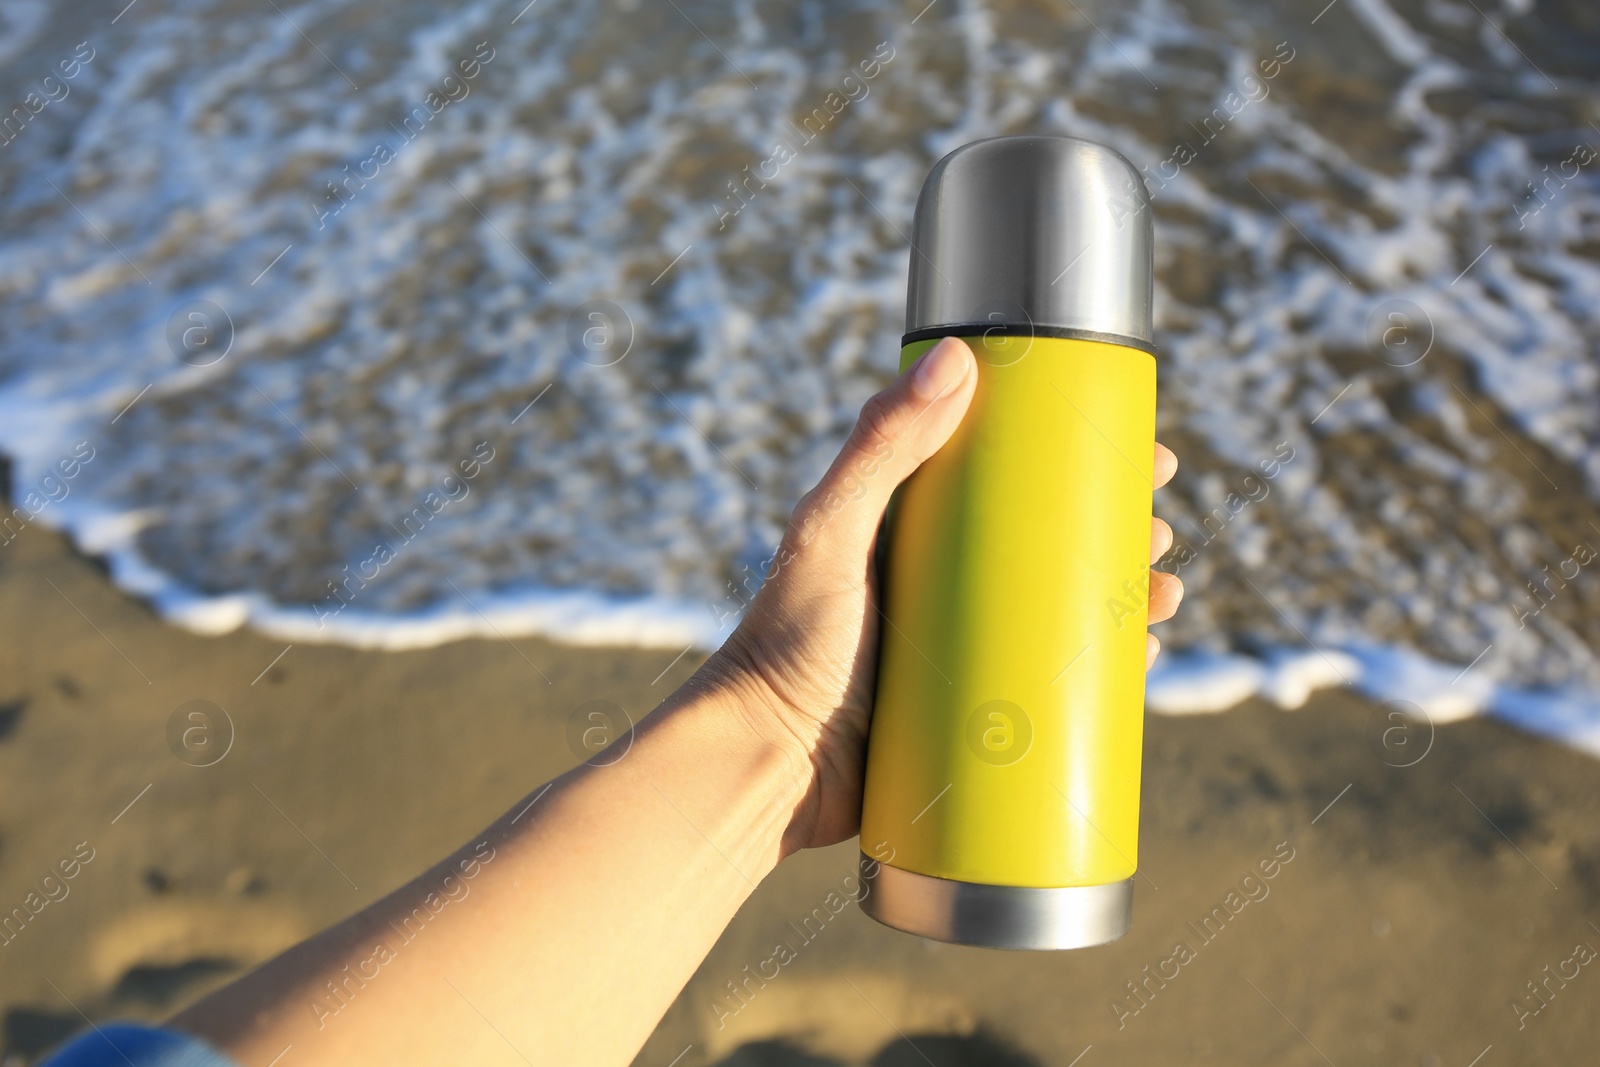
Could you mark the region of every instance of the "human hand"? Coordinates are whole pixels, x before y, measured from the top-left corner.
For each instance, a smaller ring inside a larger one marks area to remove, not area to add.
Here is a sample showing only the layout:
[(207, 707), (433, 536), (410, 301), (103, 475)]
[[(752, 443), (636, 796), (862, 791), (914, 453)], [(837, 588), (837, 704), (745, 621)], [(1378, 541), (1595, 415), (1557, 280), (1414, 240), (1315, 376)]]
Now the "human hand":
[[(930, 349), (891, 385), (868, 400), (847, 442), (818, 485), (798, 502), (763, 586), (736, 631), (702, 670), (710, 685), (722, 681), (741, 690), (739, 704), (759, 732), (796, 754), (811, 783), (784, 836), (783, 854), (844, 840), (859, 831), (867, 735), (873, 699), (879, 620), (872, 548), (892, 491), (943, 445), (959, 424), (972, 399), (977, 379), (975, 356), (964, 342), (951, 336)], [(1178, 577), (1151, 570), (1148, 621), (1156, 624), (1173, 616), (1183, 593)], [(1171, 479), (1178, 463), (1170, 449), (1155, 445), (1154, 483), (1157, 488)], [(1155, 563), (1173, 545), (1170, 525), (1153, 518), (1150, 562)], [(1159, 652), (1159, 640), (1147, 633), (1147, 669)]]

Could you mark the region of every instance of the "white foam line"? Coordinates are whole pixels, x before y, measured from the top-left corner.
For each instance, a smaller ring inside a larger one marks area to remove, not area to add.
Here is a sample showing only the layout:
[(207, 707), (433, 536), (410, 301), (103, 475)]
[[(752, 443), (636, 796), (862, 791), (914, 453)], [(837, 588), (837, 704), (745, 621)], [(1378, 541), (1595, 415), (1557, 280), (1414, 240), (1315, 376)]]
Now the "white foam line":
[(75, 495), (36, 516), (38, 524), (67, 532), (83, 552), (104, 560), (117, 588), (148, 603), (166, 622), (200, 635), (217, 636), (246, 627), (264, 636), (294, 644), (335, 645), (383, 651), (415, 650), (473, 638), (540, 637), (572, 647), (619, 647), (676, 651), (686, 646), (710, 652), (720, 646), (729, 631), (726, 619), (719, 620), (705, 602), (657, 595), (624, 596), (585, 590), (558, 589), (530, 584), (494, 592), (475, 592), (469, 608), (452, 592), (424, 606), (403, 612), (369, 612), (350, 607), (320, 613), (308, 604), (280, 604), (261, 592), (202, 594), (149, 563), (138, 550), (139, 522), (79, 501)]
[(1411, 704), (1432, 723), (1441, 724), (1485, 716), (1600, 758), (1600, 693), (1577, 687), (1533, 689), (1490, 681), (1482, 671), (1470, 672), (1399, 647), (1355, 645), (1338, 648), (1272, 648), (1258, 657), (1198, 650), (1166, 651), (1147, 677), (1146, 706), (1151, 713), (1165, 715), (1222, 713), (1253, 698), (1262, 698), (1288, 711), (1302, 706), (1317, 689), (1351, 687), (1372, 701)]

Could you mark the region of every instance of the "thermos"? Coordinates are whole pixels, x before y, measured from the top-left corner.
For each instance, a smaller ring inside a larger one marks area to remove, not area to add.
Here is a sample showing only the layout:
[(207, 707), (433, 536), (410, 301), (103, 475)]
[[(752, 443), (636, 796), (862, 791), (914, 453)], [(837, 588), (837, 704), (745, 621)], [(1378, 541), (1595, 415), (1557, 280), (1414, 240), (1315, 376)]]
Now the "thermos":
[(1114, 941), (1129, 928), (1137, 857), (1156, 389), (1152, 320), (1152, 222), (1148, 196), (1137, 169), (1107, 147), (1066, 136), (1016, 136), (971, 142), (941, 159), (923, 185), (914, 219), (902, 370), (945, 335), (962, 337), (978, 355), (976, 395), (953, 437), (899, 488), (891, 504), (880, 550), (884, 618), (861, 830), (865, 912), (891, 927), (947, 942), (1016, 949), (1065, 949)]

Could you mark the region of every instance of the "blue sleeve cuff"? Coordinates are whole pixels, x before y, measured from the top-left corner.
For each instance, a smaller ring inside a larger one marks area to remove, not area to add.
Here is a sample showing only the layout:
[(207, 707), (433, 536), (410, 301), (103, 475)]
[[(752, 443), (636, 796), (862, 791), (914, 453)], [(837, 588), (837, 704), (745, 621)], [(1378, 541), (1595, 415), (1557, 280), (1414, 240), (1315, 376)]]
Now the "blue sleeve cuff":
[(177, 1032), (138, 1024), (117, 1023), (100, 1026), (82, 1033), (40, 1064), (39, 1067), (131, 1067), (236, 1067), (235, 1063), (197, 1039)]

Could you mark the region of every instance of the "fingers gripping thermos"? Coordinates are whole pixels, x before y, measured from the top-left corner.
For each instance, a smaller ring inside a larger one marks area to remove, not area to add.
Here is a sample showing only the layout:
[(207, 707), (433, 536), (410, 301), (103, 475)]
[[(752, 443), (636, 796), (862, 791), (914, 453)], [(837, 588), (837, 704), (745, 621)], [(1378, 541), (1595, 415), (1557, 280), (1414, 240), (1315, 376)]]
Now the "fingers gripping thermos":
[(1111, 149), (1075, 138), (1028, 136), (975, 141), (942, 158), (924, 183), (915, 214), (902, 368), (945, 335), (962, 336), (978, 355), (978, 384), (969, 410), (952, 438), (899, 489), (889, 511), (883, 572), (884, 615), (861, 833), (863, 870), (872, 881), (862, 907), (881, 923), (924, 936), (959, 943), (1025, 949), (1073, 948), (1113, 941), (1129, 928), (1137, 854), (1156, 377), (1151, 316), (1153, 227), (1147, 194), (1135, 168)]

